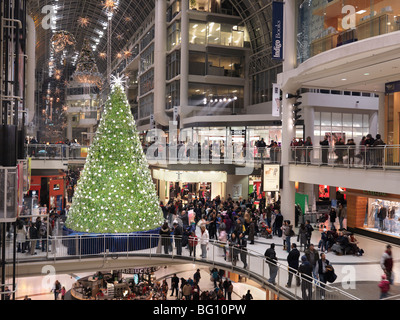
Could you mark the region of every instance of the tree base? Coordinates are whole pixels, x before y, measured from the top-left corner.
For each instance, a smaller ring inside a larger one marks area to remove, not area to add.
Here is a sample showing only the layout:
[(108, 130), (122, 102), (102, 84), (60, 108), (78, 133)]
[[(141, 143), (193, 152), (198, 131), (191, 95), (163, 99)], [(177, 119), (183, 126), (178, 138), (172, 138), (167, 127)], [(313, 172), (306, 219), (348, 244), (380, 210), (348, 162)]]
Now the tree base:
[(63, 227), (63, 235), (68, 237), (63, 239), (63, 245), (67, 247), (68, 255), (95, 255), (102, 254), (106, 252), (114, 253), (136, 251), (157, 247), (159, 239), (159, 232), (160, 228), (146, 231), (140, 231), (127, 234), (127, 233), (122, 234), (102, 233), (104, 234), (96, 233), (87, 233), (79, 232)]

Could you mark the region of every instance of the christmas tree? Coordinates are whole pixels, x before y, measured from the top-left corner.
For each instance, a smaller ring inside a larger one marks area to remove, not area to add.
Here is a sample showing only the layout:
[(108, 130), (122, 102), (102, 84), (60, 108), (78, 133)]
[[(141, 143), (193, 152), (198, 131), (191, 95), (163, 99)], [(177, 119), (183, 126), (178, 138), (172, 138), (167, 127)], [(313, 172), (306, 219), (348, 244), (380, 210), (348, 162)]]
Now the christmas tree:
[(126, 233), (152, 230), (162, 226), (163, 218), (159, 203), (146, 158), (141, 145), (133, 116), (123, 88), (121, 82), (117, 80), (105, 105), (103, 114), (87, 158), (85, 166), (81, 174), (66, 223), (67, 227), (75, 231), (94, 233)]

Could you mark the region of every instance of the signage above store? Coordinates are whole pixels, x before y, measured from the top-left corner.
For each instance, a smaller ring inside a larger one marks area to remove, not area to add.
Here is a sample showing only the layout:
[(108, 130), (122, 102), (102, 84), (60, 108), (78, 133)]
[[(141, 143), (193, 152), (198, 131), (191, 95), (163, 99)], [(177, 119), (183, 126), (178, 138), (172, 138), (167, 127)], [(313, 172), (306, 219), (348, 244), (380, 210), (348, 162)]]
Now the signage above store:
[(159, 267), (149, 267), (145, 268), (131, 268), (121, 269), (117, 271), (124, 274), (150, 274), (155, 272), (159, 270)]
[(283, 60), (283, 19), (284, 15), (283, 13), (284, 7), (284, 3), (275, 1), (273, 3), (272, 32), (272, 58), (278, 60)]

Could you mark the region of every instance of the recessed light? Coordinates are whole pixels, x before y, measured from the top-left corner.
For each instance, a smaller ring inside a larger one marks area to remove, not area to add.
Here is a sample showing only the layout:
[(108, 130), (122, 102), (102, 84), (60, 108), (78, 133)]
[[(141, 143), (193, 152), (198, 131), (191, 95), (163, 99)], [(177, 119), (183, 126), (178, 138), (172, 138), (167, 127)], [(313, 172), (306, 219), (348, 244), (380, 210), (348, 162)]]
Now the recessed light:
[(348, 80), (345, 78), (340, 79), (343, 81), (344, 81)]
[(371, 74), (369, 73), (364, 73), (364, 76), (369, 76)]
[(360, 10), (355, 13), (357, 14), (362, 14), (366, 12), (366, 10)]

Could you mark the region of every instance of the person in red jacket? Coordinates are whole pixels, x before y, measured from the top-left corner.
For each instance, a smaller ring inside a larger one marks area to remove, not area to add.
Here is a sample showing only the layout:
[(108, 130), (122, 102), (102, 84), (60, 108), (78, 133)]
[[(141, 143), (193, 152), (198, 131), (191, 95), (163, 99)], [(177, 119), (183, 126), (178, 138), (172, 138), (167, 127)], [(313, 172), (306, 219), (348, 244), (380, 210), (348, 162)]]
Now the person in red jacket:
[(194, 257), (196, 257), (196, 247), (198, 243), (198, 237), (196, 235), (195, 231), (192, 231), (191, 235), (190, 235), (188, 240), (189, 246), (190, 257), (192, 254), (193, 251)]
[(381, 291), (380, 295), (380, 299), (383, 299), (387, 297), (390, 289), (390, 284), (385, 274), (381, 277), (382, 279), (378, 285)]

